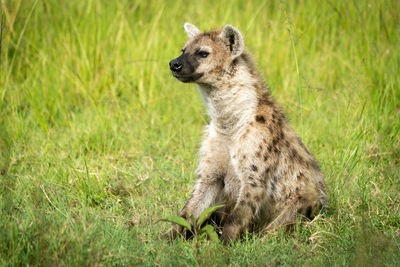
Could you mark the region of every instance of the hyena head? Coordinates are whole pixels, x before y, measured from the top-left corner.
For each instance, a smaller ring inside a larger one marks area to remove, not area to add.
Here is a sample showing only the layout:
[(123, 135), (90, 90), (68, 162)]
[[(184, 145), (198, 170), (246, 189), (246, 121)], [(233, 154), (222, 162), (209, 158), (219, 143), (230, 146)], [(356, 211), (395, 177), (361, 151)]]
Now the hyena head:
[(223, 77), (222, 76), (231, 72), (232, 67), (234, 60), (244, 52), (244, 42), (241, 33), (231, 25), (227, 25), (222, 29), (203, 33), (195, 26), (189, 23), (185, 23), (184, 28), (190, 39), (185, 45), (182, 50), (182, 55), (169, 62), (170, 68), (174, 77), (183, 82), (192, 82), (211, 85)]

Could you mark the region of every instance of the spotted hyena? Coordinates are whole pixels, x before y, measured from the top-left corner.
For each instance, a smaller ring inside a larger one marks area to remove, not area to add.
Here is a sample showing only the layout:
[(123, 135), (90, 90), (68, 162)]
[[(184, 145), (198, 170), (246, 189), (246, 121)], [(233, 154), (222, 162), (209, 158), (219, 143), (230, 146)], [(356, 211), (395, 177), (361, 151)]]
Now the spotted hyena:
[[(197, 84), (210, 118), (200, 152), (200, 159), (197, 171), (198, 178), (190, 197), (180, 214), (186, 220), (191, 213), (197, 220), (204, 210), (219, 203), (225, 206), (216, 215), (223, 228), (221, 238), (225, 242), (236, 239), (245, 231), (274, 229), (279, 226), (286, 226), (294, 223), (298, 216), (312, 218), (326, 205), (326, 197), (323, 175), (315, 158), (296, 134), (283, 113), (271, 96), (249, 53), (245, 48), (243, 37), (239, 31), (228, 24), (222, 29), (206, 32), (202, 32), (192, 24), (185, 23), (184, 27), (190, 39), (183, 48), (180, 56), (169, 63), (173, 76), (184, 83), (192, 82)], [(183, 233), (183, 229), (175, 224), (167, 234), (172, 237)]]

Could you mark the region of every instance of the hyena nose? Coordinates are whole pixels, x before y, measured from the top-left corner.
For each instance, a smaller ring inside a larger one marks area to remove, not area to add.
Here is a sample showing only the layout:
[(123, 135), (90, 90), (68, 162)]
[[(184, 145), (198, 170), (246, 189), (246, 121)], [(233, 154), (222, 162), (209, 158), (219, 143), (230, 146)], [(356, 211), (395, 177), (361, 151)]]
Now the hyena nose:
[(175, 59), (171, 61), (170, 60), (169, 66), (170, 64), (170, 69), (173, 71), (178, 72), (182, 69), (183, 65), (181, 62), (176, 59)]

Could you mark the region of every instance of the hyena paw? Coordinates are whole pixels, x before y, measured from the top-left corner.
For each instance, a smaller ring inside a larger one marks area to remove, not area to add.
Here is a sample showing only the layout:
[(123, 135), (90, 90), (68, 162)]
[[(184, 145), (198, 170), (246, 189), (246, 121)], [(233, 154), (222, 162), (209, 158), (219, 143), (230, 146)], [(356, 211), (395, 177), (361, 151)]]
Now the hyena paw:
[(240, 233), (240, 227), (236, 225), (230, 224), (224, 226), (221, 237), (221, 241), (225, 244), (228, 244), (234, 241), (239, 237)]

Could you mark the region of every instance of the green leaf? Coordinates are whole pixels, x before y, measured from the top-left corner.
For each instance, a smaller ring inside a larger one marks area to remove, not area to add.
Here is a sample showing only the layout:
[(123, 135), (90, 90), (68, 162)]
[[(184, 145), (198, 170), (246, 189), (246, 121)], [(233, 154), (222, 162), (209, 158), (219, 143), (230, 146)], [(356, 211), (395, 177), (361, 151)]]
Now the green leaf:
[(207, 225), (203, 227), (199, 232), (200, 234), (205, 233), (210, 240), (214, 242), (218, 242), (219, 238), (218, 240), (218, 236), (217, 234), (214, 230), (214, 229), (211, 225)]
[(201, 214), (197, 224), (199, 228), (209, 217), (210, 217), (213, 212), (220, 208), (224, 206), (225, 205), (216, 205), (218, 206), (214, 206), (207, 209)]
[(193, 214), (189, 214), (189, 219), (190, 219), (192, 224), (195, 228), (195, 230), (199, 229), (195, 227), (197, 227), (196, 224), (196, 220)]
[(158, 221), (164, 221), (177, 224), (191, 231), (191, 226), (184, 218), (177, 216), (172, 216), (172, 215), (161, 219)]

